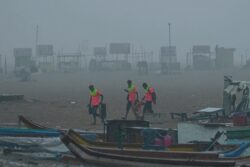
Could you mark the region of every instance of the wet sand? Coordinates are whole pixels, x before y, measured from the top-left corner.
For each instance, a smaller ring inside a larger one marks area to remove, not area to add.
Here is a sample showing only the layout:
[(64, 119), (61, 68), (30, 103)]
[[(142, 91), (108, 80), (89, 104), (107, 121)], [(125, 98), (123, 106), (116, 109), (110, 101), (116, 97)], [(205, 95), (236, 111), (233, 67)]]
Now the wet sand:
[[(0, 102), (0, 120), (1, 124), (8, 124), (17, 123), (17, 116), (22, 115), (26, 116), (41, 124), (52, 127), (77, 128), (94, 130), (103, 128), (99, 120), (96, 126), (91, 125), (92, 118), (88, 113), (87, 106), (89, 98), (88, 84), (94, 84), (104, 95), (104, 101), (107, 105), (108, 119), (119, 119), (124, 115), (126, 103), (126, 93), (122, 90), (127, 87), (126, 82), (129, 79), (133, 80), (139, 91), (140, 99), (144, 93), (141, 85), (144, 81), (156, 89), (157, 97), (157, 103), (154, 107), (155, 112), (165, 113), (163, 124), (155, 124), (151, 125), (168, 128), (169, 127), (175, 128), (177, 124), (177, 120), (171, 120), (170, 115), (171, 112), (186, 112), (190, 114), (200, 109), (207, 107), (222, 107), (223, 75), (232, 75), (234, 80), (250, 80), (249, 71), (204, 71), (202, 72), (184, 72), (180, 74), (167, 76), (156, 74), (152, 74), (145, 76), (140, 76), (135, 72), (124, 73), (120, 72), (83, 73), (64, 73), (42, 74), (33, 74), (31, 82), (21, 82), (13, 77), (0, 77), (0, 92), (4, 94), (22, 94), (26, 97), (23, 101)], [(6, 156), (0, 155), (0, 166), (69, 166), (66, 164), (48, 160), (39, 160), (28, 157), (16, 155)], [(134, 119), (133, 115), (130, 111), (129, 119)], [(90, 166), (85, 164), (83, 166)]]
[[(15, 78), (9, 77), (0, 79), (0, 93), (22, 94), (26, 97), (24, 101), (4, 102), (0, 102), (0, 119), (1, 123), (17, 123), (17, 115), (24, 115), (29, 117), (39, 123), (52, 127), (58, 126), (68, 128), (95, 129), (103, 129), (99, 120), (96, 126), (91, 125), (92, 118), (88, 113), (87, 106), (89, 99), (88, 84), (94, 84), (104, 95), (104, 101), (107, 105), (108, 119), (119, 119), (124, 115), (126, 103), (126, 93), (122, 90), (127, 87), (126, 81), (131, 78), (138, 88), (140, 99), (144, 93), (141, 85), (145, 81), (151, 86), (155, 88), (157, 95), (157, 104), (153, 106), (156, 113), (157, 112), (165, 113), (166, 117), (163, 124), (153, 125), (164, 127), (176, 127), (176, 122), (170, 119), (170, 112), (186, 112), (190, 114), (200, 109), (207, 107), (222, 107), (223, 75), (232, 75), (234, 80), (250, 80), (249, 71), (241, 71), (213, 71), (191, 72), (183, 72), (177, 75), (170, 75), (150, 74), (146, 76), (140, 76), (135, 72), (130, 72), (126, 73), (122, 72), (72, 73), (33, 74), (31, 82), (20, 82)], [(128, 119), (134, 119), (134, 115), (130, 111)]]

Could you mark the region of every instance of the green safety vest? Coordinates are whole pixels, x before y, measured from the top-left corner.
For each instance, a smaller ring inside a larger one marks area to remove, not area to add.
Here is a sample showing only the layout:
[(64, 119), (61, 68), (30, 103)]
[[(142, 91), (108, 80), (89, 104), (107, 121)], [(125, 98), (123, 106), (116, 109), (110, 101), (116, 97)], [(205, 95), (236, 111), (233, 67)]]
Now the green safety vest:
[(90, 91), (90, 95), (92, 96), (96, 96), (97, 94), (97, 89), (96, 88), (92, 91)]
[(132, 87), (128, 87), (128, 91), (131, 92), (134, 90), (135, 86), (133, 85), (130, 86)]

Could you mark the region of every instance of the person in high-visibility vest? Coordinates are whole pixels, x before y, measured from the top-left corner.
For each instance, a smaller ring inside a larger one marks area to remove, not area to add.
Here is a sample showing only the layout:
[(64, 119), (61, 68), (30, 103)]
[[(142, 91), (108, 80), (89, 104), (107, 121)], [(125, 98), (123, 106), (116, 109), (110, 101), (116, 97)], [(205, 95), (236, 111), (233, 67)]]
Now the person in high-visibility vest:
[(103, 101), (103, 96), (101, 92), (94, 87), (94, 85), (89, 85), (90, 94), (90, 98), (89, 103), (91, 113), (93, 116), (93, 123), (95, 126), (96, 122), (97, 110), (99, 106)]
[(153, 113), (152, 104), (152, 103), (156, 104), (156, 94), (154, 88), (153, 88), (149, 86), (148, 85), (148, 84), (144, 82), (142, 85), (143, 89), (144, 87), (145, 93), (145, 94), (142, 100), (144, 101), (143, 114), (143, 116), (146, 112)]
[(123, 90), (128, 93), (127, 95), (127, 99), (126, 112), (124, 117), (123, 118), (123, 119), (127, 119), (127, 116), (131, 108), (137, 120), (137, 116), (138, 117), (134, 107), (135, 107), (135, 102), (138, 101), (138, 92), (136, 86), (131, 82), (133, 81), (129, 80), (127, 82), (128, 88)]

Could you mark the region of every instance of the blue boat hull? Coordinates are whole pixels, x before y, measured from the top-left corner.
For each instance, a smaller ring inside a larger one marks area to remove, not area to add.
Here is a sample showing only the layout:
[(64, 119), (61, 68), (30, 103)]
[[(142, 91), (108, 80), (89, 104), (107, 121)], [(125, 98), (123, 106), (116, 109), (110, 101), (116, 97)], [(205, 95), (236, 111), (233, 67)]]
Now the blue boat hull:
[(60, 134), (60, 132), (55, 130), (47, 129), (49, 130), (40, 130), (32, 129), (16, 128), (0, 128), (0, 136), (6, 136), (23, 137), (58, 137)]
[[(61, 133), (59, 130), (53, 129), (34, 129), (16, 128), (0, 128), (0, 136), (4, 136), (21, 137), (58, 137), (62, 134)], [(87, 132), (82, 132), (81, 135), (88, 139), (93, 141), (96, 140), (96, 135), (95, 133)]]

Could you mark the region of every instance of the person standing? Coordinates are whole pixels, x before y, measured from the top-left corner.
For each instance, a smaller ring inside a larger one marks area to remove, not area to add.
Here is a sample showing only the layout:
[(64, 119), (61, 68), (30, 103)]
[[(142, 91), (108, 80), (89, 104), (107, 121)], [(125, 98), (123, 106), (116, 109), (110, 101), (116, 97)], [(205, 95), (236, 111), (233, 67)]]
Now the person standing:
[(97, 112), (98, 108), (99, 108), (103, 101), (103, 96), (101, 92), (94, 87), (94, 85), (89, 85), (90, 95), (89, 104), (89, 108), (90, 112), (93, 116), (93, 123), (91, 124), (95, 125), (96, 124), (96, 120)]
[(138, 92), (136, 86), (131, 82), (133, 81), (129, 80), (127, 82), (128, 88), (123, 90), (128, 93), (127, 95), (127, 99), (126, 112), (124, 117), (122, 118), (126, 120), (127, 118), (128, 112), (129, 114), (129, 112), (131, 108), (136, 118), (137, 119), (138, 119), (138, 115), (135, 110), (135, 104), (137, 100), (138, 102)]
[(248, 86), (245, 86), (244, 90), (243, 91), (242, 101), (244, 102), (243, 105), (243, 109), (244, 111), (248, 110), (249, 104), (249, 90)]
[(153, 88), (149, 86), (148, 85), (148, 84), (144, 82), (142, 85), (143, 89), (144, 87), (145, 93), (145, 94), (142, 100), (144, 101), (143, 114), (143, 118), (144, 116), (144, 115), (146, 112), (153, 113), (152, 104), (152, 103), (156, 104), (156, 94), (154, 88)]

